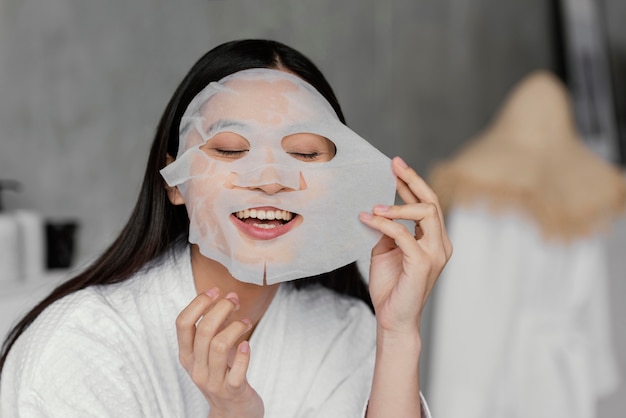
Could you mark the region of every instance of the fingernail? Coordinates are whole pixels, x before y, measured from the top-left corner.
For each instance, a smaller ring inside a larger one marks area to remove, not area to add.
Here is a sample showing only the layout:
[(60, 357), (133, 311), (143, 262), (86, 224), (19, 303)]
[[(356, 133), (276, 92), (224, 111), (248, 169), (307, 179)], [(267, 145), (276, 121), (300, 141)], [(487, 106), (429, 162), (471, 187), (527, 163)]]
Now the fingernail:
[(407, 164), (401, 157), (397, 156), (396, 159), (398, 164), (403, 168), (408, 168), (408, 166)]
[(374, 207), (374, 211), (377, 212), (384, 212), (388, 211), (390, 207), (385, 205), (377, 205)]
[(361, 218), (367, 220), (368, 220), (372, 219), (373, 215), (367, 212), (361, 212), (360, 215)]
[(248, 341), (243, 341), (240, 345), (240, 352), (245, 353), (245, 354), (249, 353), (250, 349)]
[(218, 287), (213, 287), (204, 293), (212, 299), (215, 299), (219, 293), (219, 289)]
[(242, 319), (241, 321), (248, 326), (251, 326), (251, 322), (250, 319), (246, 318)]
[(233, 292), (229, 292), (224, 298), (232, 302), (235, 306), (235, 311), (239, 309), (240, 305), (239, 304), (239, 300), (237, 294)]

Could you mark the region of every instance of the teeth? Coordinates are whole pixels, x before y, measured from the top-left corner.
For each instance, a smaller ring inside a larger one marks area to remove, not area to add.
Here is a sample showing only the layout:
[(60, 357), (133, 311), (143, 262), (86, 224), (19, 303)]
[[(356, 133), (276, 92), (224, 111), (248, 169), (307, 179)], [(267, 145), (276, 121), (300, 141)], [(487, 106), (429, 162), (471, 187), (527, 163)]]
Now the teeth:
[(264, 229), (272, 229), (276, 227), (276, 225), (272, 224), (252, 224), (256, 227)]
[(261, 220), (283, 220), (288, 221), (292, 219), (293, 215), (291, 212), (282, 210), (269, 211), (263, 210), (251, 209), (249, 210), (247, 209), (242, 211), (238, 211), (236, 214), (237, 218), (241, 219), (254, 218)]

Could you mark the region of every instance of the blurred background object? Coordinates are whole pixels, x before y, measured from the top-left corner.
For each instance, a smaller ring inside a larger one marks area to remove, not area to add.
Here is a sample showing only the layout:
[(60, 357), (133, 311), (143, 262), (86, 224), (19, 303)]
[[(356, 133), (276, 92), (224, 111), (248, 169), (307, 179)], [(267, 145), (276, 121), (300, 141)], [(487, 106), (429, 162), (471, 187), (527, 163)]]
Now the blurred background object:
[(21, 276), (20, 268), (19, 237), (19, 223), (14, 215), (6, 211), (4, 204), (4, 192), (11, 191), (17, 192), (20, 188), (18, 182), (13, 180), (0, 180), (0, 276), (1, 282), (17, 279)]
[(442, 275), (434, 306), (429, 383), (432, 411), (441, 418), (555, 417), (596, 418), (598, 400), (616, 391), (619, 380), (610, 317), (606, 244), (607, 233), (626, 207), (626, 181), (619, 169), (598, 156), (586, 147), (577, 132), (571, 98), (564, 84), (548, 71), (536, 71), (524, 78), (511, 92), (489, 126), (464, 146), (456, 156), (435, 166), (429, 179), (447, 213), (450, 238), (455, 246), (455, 255)]
[(603, 1), (593, 0), (550, 0), (556, 4), (555, 26), (560, 44), (558, 51), (560, 58), (557, 71), (570, 88), (578, 130), (588, 147), (606, 160), (617, 163), (626, 159), (624, 112), (626, 103), (622, 103), (626, 93), (619, 91), (626, 86), (626, 67), (621, 74), (617, 63), (611, 63), (615, 53), (611, 49), (613, 41), (619, 45), (619, 41), (611, 37), (606, 22), (609, 17), (604, 15)]
[(0, 180), (0, 282), (9, 282), (22, 281), (41, 276), (44, 271), (44, 234), (42, 217), (35, 211), (22, 209), (6, 210), (4, 204), (4, 192), (10, 190), (16, 192), (22, 192), (21, 184), (14, 180)]
[[(317, 63), (333, 85), (351, 127), (388, 155), (401, 155), (425, 177), (432, 163), (446, 159), (486, 125), (505, 96), (518, 81), (535, 69), (560, 70), (564, 54), (555, 2), (542, 0), (362, 0), (299, 2), (287, 0), (179, 0), (172, 2), (149, 0), (0, 0), (0, 178), (14, 178), (23, 185), (22, 193), (6, 196), (7, 211), (22, 209), (34, 211), (44, 219), (75, 219), (81, 224), (76, 234), (77, 248), (69, 270), (79, 269), (105, 249), (122, 227), (134, 206), (156, 124), (173, 90), (194, 61), (208, 49), (227, 40), (251, 37), (272, 38), (292, 45)], [(622, 302), (626, 293), (624, 254), (626, 247), (626, 225), (620, 222), (613, 231), (609, 257), (611, 307), (620, 367), (626, 371), (626, 308)], [(626, 1), (603, 0), (603, 28), (609, 40), (611, 67), (624, 70), (626, 43)], [(42, 290), (70, 272), (46, 272), (42, 281), (0, 293), (0, 315), (7, 322), (41, 296)], [(602, 418), (621, 418), (626, 407), (626, 385), (622, 385), (599, 405)], [(422, 373), (428, 374), (429, 348), (425, 347)], [(624, 97), (624, 81), (612, 85)]]
[(46, 267), (49, 269), (67, 269), (72, 266), (76, 250), (76, 236), (79, 225), (78, 221), (72, 220), (58, 221), (48, 220), (45, 225), (46, 247)]

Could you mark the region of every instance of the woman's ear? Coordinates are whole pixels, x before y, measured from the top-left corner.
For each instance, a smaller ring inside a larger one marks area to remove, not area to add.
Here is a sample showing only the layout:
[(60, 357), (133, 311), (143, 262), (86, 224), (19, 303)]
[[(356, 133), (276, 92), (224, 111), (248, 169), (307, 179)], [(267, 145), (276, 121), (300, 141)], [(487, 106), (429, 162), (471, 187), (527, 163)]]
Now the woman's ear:
[[(175, 185), (174, 187), (170, 186), (164, 181), (164, 186), (167, 192), (168, 197), (170, 201), (173, 205), (180, 205), (185, 203), (179, 189)], [(176, 160), (173, 157), (166, 153), (166, 164), (168, 165)]]

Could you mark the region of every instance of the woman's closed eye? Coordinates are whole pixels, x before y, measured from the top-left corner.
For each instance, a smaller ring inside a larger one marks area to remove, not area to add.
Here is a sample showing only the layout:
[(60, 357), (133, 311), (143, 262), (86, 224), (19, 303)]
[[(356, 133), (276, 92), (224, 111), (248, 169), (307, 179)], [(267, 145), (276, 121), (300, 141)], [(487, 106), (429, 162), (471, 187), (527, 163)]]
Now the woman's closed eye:
[(289, 152), (288, 154), (295, 158), (299, 159), (308, 160), (315, 160), (319, 158), (322, 154), (322, 153), (315, 151), (311, 152)]
[(300, 133), (292, 134), (283, 138), (281, 144), (284, 151), (290, 156), (301, 161), (312, 162), (326, 162), (332, 160), (336, 152), (336, 148), (333, 142), (322, 136), (315, 134), (314, 133)]
[(231, 161), (239, 159), (245, 156), (250, 151), (250, 143), (243, 137), (232, 132), (220, 132), (210, 139), (203, 145), (200, 147), (209, 157), (223, 161)]
[(238, 150), (234, 150), (220, 149), (214, 148), (213, 151), (218, 154), (223, 156), (230, 157), (239, 157), (243, 156), (249, 151), (248, 149)]

